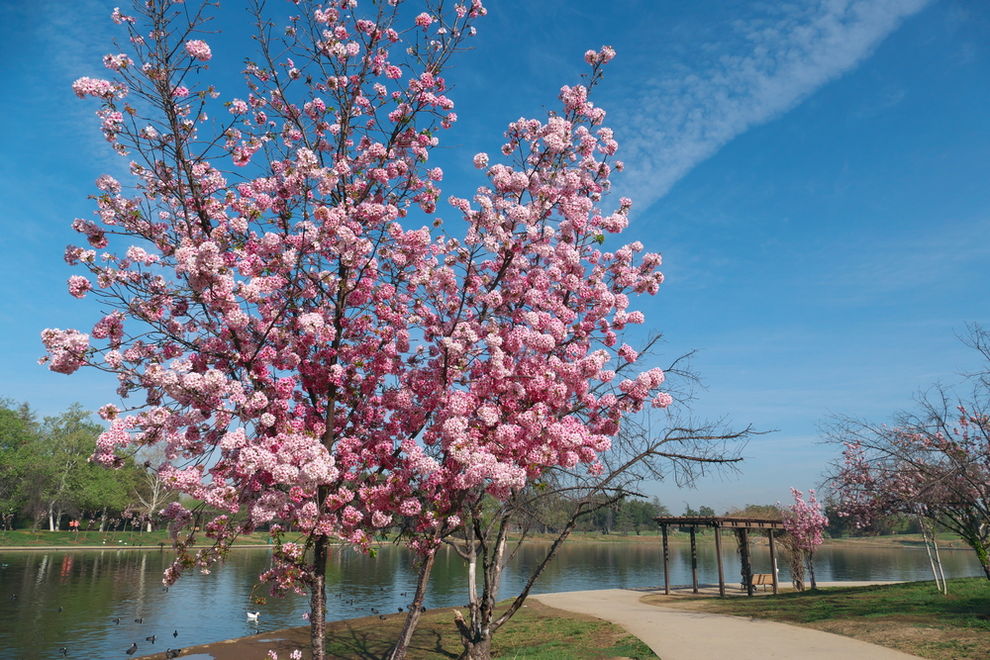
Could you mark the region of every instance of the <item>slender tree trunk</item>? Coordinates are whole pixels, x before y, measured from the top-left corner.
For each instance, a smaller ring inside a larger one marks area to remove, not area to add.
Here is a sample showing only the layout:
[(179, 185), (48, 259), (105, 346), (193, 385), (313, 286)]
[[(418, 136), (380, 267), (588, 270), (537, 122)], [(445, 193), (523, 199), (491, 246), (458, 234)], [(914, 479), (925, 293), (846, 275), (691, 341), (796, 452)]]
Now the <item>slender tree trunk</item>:
[(106, 523), (106, 515), (107, 507), (103, 507), (100, 516), (100, 521), (99, 532), (102, 533), (105, 531)]
[(935, 561), (941, 581), (943, 594), (948, 595), (948, 587), (940, 554), (937, 543), (936, 531), (933, 524), (932, 531), (932, 544), (935, 556)]
[(313, 575), (310, 587), (311, 591), (310, 608), (311, 647), (313, 660), (325, 660), (326, 606), (326, 567), (328, 555), (329, 540), (327, 536), (317, 536), (314, 546)]
[(806, 554), (806, 561), (809, 573), (810, 586), (811, 590), (815, 590), (817, 587), (813, 559), (813, 552), (809, 551)]
[(50, 501), (48, 508), (48, 513), (49, 531), (55, 531), (54, 516), (54, 509), (53, 511), (54, 503)]
[(423, 557), (423, 562), (420, 567), (416, 590), (413, 601), (410, 605), (403, 627), (395, 646), (389, 656), (389, 660), (404, 660), (422, 612), (422, 608), (429, 579), (435, 559), (437, 550), (435, 546), (428, 554)]
[(923, 537), (923, 539), (927, 554), (929, 559), (934, 581), (936, 582), (937, 589), (940, 591), (942, 590), (939, 580), (939, 575), (935, 565), (934, 559), (928, 537), (927, 530), (919, 514), (918, 518), (919, 524)]
[[(941, 570), (941, 565), (940, 558), (937, 559), (937, 545), (935, 544), (934, 531), (930, 536), (927, 524), (922, 516), (918, 513), (918, 521), (922, 532), (923, 538), (933, 574), (937, 589), (943, 594), (947, 594), (947, 585), (944, 584), (944, 575)], [(933, 547), (934, 545), (936, 554), (933, 555)]]

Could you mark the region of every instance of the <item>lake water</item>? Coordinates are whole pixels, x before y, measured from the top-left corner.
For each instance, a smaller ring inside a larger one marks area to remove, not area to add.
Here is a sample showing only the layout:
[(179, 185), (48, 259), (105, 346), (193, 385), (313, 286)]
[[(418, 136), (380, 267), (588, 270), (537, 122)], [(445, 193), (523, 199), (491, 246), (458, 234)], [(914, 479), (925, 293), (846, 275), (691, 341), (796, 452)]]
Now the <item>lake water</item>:
[[(71, 658), (123, 658), (132, 641), (138, 643), (137, 657), (171, 647), (183, 647), (288, 627), (307, 625), (302, 615), (309, 610), (307, 598), (269, 599), (265, 605), (252, 606), (251, 594), (266, 595), (265, 587), (255, 587), (255, 577), (269, 566), (268, 549), (233, 549), (226, 564), (208, 575), (189, 573), (166, 592), (161, 585), (161, 574), (172, 558), (167, 550), (34, 551), (0, 553), (0, 659), (62, 658), (59, 649), (67, 646)], [(411, 554), (399, 547), (383, 547), (374, 558), (346, 550), (333, 550), (328, 568), (328, 618), (333, 620), (393, 612), (408, 605), (414, 591), (415, 577)], [(647, 587), (663, 584), (658, 540), (654, 543), (566, 543), (538, 583), (533, 593), (602, 588)], [(815, 556), (818, 581), (863, 580), (931, 580), (927, 555), (922, 548), (861, 548), (837, 547), (821, 549)], [(432, 608), (466, 603), (465, 565), (453, 551), (440, 551), (425, 604)], [(528, 543), (513, 559), (506, 571), (502, 596), (515, 594), (547, 546)], [(972, 551), (943, 551), (943, 562), (950, 577), (981, 574)], [(671, 544), (671, 584), (691, 583), (689, 545)], [(704, 583), (718, 582), (712, 538), (699, 539), (699, 580)], [(727, 584), (738, 584), (739, 562), (730, 536), (723, 557)], [(753, 572), (770, 572), (766, 546), (753, 547)], [(248, 622), (244, 613), (249, 609), (262, 611), (258, 624)], [(785, 566), (781, 565), (781, 582), (790, 580)], [(144, 640), (151, 634), (158, 637), (155, 644)]]

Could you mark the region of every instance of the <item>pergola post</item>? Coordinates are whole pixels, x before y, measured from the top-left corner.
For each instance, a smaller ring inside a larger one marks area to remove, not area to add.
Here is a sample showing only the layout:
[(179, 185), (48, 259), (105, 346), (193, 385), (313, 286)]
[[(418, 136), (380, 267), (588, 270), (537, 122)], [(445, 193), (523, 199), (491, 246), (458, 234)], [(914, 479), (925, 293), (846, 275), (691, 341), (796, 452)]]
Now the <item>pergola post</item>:
[(661, 527), (664, 577), (664, 593), (670, 594), (670, 582), (669, 573), (670, 555), (668, 534), (670, 525), (689, 528), (691, 544), (692, 587), (695, 594), (700, 592), (697, 573), (698, 565), (697, 530), (698, 526), (711, 527), (715, 534), (715, 545), (719, 584), (719, 596), (726, 597), (724, 565), (722, 558), (722, 529), (733, 530), (739, 542), (742, 565), (742, 586), (749, 596), (753, 596), (755, 591), (753, 583), (752, 554), (749, 544), (748, 532), (752, 529), (768, 532), (772, 569), (771, 575), (775, 595), (779, 592), (775, 539), (773, 532), (784, 528), (780, 520), (726, 516), (659, 516), (653, 519)]
[(754, 589), (752, 577), (752, 571), (749, 548), (748, 535), (748, 529), (742, 528), (736, 530), (739, 536), (743, 584), (748, 596), (754, 596)]
[(725, 591), (724, 577), (722, 561), (721, 535), (720, 528), (717, 524), (714, 528), (716, 549), (716, 557), (718, 569), (719, 583), (719, 591), (720, 597), (725, 597)]
[(664, 587), (666, 596), (670, 594), (669, 575), (669, 557), (668, 534), (667, 525), (661, 525), (663, 555), (664, 575)]
[(777, 563), (775, 547), (774, 532), (773, 528), (767, 530), (769, 541), (769, 547), (771, 563), (771, 569), (773, 589), (773, 594), (778, 595), (778, 582)]
[(696, 530), (696, 526), (692, 525), (690, 529), (691, 555), (693, 593), (699, 593), (698, 585), (697, 564)]

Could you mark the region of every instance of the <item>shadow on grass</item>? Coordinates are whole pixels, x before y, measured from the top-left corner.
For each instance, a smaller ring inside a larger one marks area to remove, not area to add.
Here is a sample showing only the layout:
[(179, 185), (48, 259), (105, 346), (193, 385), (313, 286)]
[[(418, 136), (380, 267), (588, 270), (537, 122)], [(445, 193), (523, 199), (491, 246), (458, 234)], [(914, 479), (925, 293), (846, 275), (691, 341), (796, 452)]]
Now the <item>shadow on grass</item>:
[(884, 618), (895, 617), (905, 620), (924, 619), (940, 625), (990, 629), (990, 582), (982, 578), (964, 578), (949, 581), (949, 594), (944, 596), (939, 593), (932, 581), (857, 587), (834, 587), (812, 591), (784, 593), (774, 597), (762, 598), (755, 602), (741, 599), (713, 600), (705, 607), (706, 611), (800, 622), (809, 622), (858, 617), (869, 618)]
[[(387, 657), (398, 635), (398, 628), (393, 624), (371, 629), (366, 624), (361, 626), (338, 625), (329, 630), (326, 638), (328, 654), (332, 657), (349, 658), (364, 660), (381, 660)], [(415, 657), (436, 657), (457, 658), (461, 654), (459, 645), (456, 652), (449, 649), (451, 640), (447, 639), (435, 629), (421, 626), (415, 631), (410, 648), (410, 656)]]

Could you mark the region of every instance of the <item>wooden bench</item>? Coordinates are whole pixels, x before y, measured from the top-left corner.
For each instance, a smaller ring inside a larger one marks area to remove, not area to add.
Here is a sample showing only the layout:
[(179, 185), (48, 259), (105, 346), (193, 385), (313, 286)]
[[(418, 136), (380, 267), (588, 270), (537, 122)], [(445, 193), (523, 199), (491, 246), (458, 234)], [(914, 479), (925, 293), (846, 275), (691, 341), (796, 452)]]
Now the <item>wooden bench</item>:
[(752, 584), (754, 587), (759, 586), (764, 586), (764, 591), (766, 591), (768, 587), (772, 587), (773, 583), (773, 575), (768, 573), (766, 574), (752, 574)]

